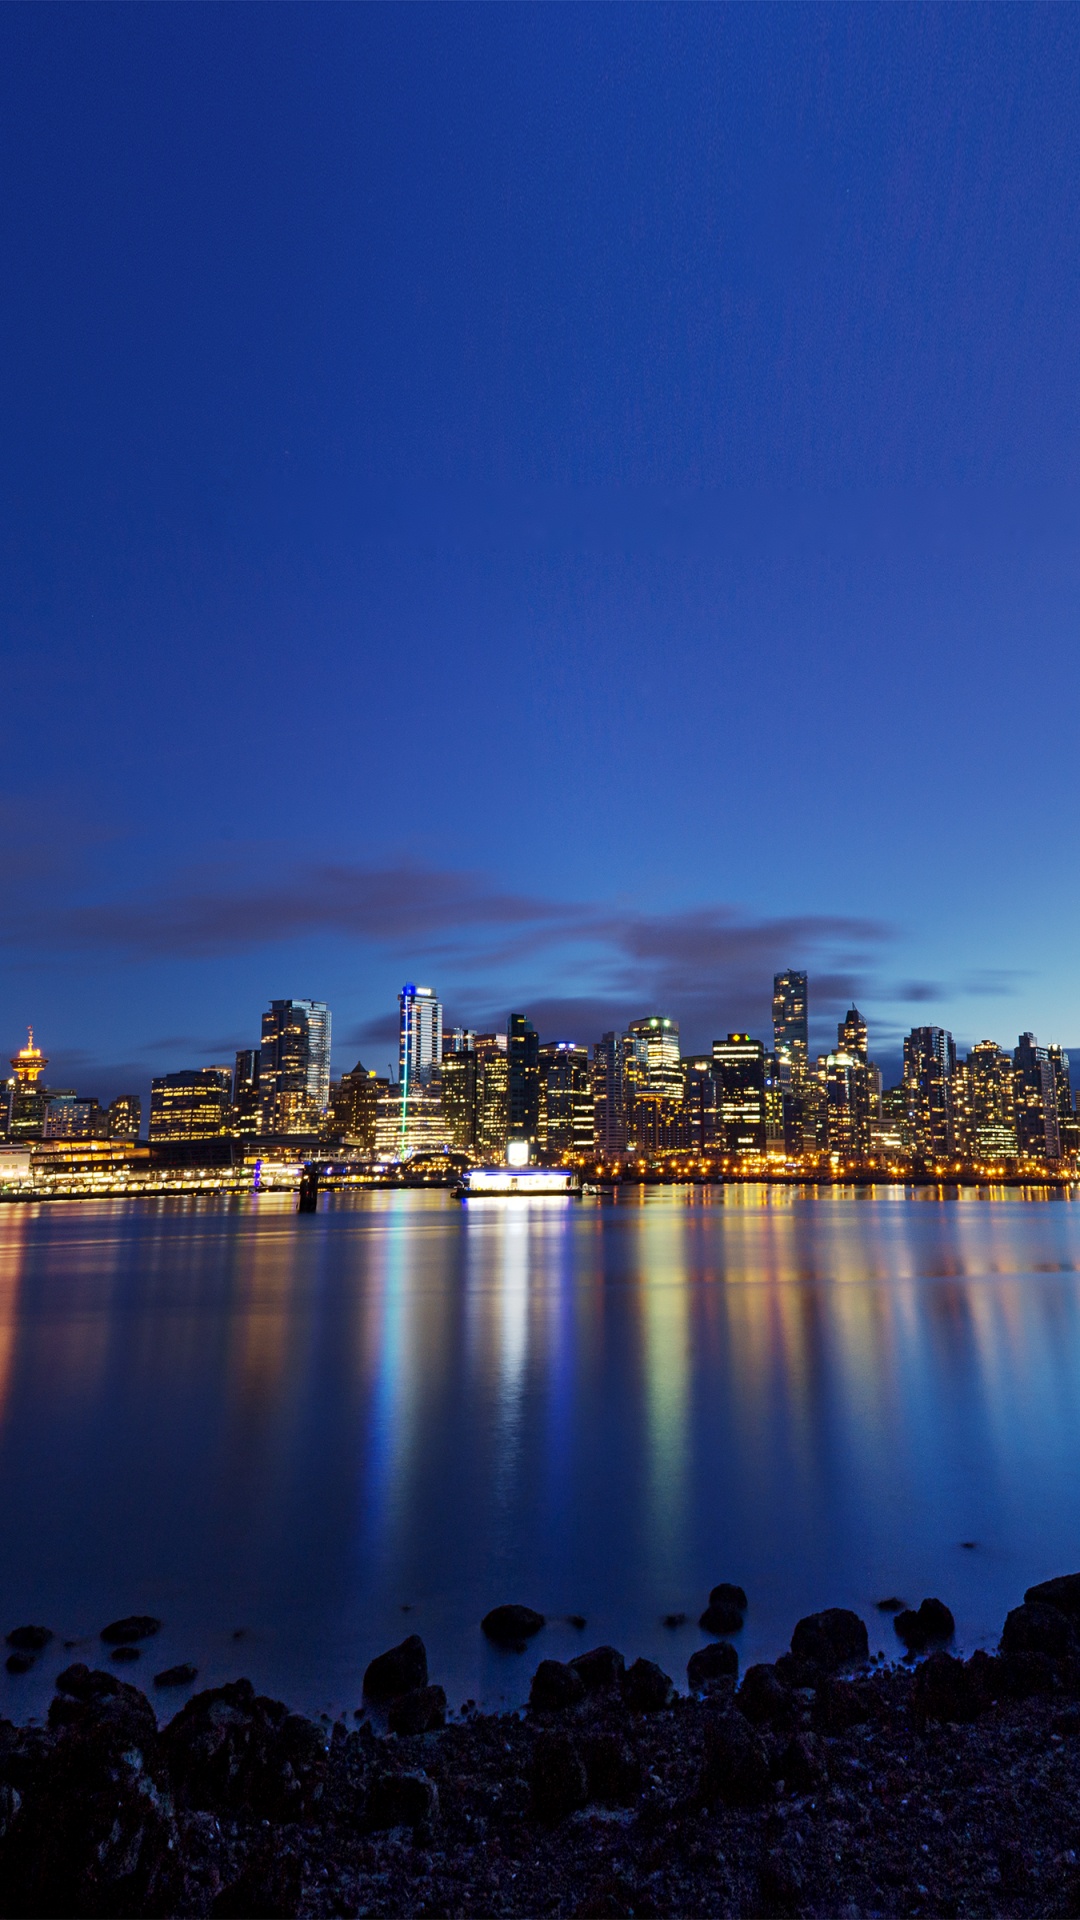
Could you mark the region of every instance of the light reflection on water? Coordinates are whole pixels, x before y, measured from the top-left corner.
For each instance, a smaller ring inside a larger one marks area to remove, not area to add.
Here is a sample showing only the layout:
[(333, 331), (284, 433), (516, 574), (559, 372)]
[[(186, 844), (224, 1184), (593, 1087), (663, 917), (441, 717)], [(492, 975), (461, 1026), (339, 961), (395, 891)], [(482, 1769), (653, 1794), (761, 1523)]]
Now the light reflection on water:
[[(701, 1634), (659, 1625), (669, 1610), (696, 1616), (717, 1579), (740, 1580), (752, 1598), (742, 1658), (775, 1656), (799, 1614), (828, 1603), (856, 1605), (886, 1648), (892, 1628), (871, 1606), (880, 1595), (938, 1593), (952, 1605), (967, 1645), (991, 1638), (1029, 1581), (1080, 1565), (1080, 1202), (1021, 1195), (849, 1194), (744, 1187), (722, 1192), (637, 1191), (616, 1201), (455, 1204), (441, 1194), (384, 1193), (330, 1201), (316, 1217), (297, 1218), (286, 1201), (94, 1203), (0, 1209), (0, 1629), (36, 1619), (85, 1644), (116, 1613), (149, 1610), (167, 1622), (145, 1670), (190, 1657), (207, 1683), (241, 1672), (310, 1711), (355, 1706), (366, 1659), (415, 1627), (452, 1699), (520, 1700), (536, 1658), (604, 1640), (658, 1658), (678, 1680)], [(483, 1611), (504, 1598), (535, 1604), (553, 1619), (527, 1661), (486, 1648), (477, 1629)], [(65, 1649), (27, 1678), (0, 1677), (4, 1712), (40, 1711)], [(590, 1619), (583, 1640), (564, 1618), (575, 1611)]]

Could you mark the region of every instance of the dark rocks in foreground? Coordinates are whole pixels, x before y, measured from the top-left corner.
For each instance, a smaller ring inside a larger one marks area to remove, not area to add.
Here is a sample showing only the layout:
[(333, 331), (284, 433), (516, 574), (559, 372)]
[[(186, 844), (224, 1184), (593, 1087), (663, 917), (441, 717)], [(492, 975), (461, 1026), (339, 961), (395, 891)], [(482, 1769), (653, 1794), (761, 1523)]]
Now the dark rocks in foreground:
[(503, 1604), (486, 1613), (481, 1623), (482, 1630), (486, 1637), (494, 1643), (516, 1651), (523, 1651), (526, 1641), (537, 1634), (545, 1625), (545, 1616), (526, 1606), (515, 1604)]
[(428, 1668), (425, 1645), (419, 1635), (414, 1634), (409, 1636), (397, 1646), (374, 1658), (369, 1664), (364, 1674), (363, 1691), (366, 1697), (379, 1705), (414, 1690), (426, 1687), (428, 1683)]
[(160, 1630), (161, 1621), (152, 1616), (135, 1615), (125, 1617), (109, 1624), (101, 1632), (101, 1640), (108, 1645), (122, 1645), (134, 1643), (153, 1636)]
[(54, 1637), (52, 1630), (45, 1627), (34, 1625), (25, 1625), (14, 1629), (6, 1634), (6, 1644), (17, 1651), (34, 1654), (41, 1652), (49, 1645)]

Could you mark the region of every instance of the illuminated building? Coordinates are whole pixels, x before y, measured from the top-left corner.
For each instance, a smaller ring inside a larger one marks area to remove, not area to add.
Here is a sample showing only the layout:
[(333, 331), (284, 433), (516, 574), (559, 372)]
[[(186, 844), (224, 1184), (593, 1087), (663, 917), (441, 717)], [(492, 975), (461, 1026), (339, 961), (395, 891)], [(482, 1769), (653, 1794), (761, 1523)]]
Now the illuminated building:
[(526, 1141), (532, 1146), (536, 1145), (539, 1133), (540, 1101), (539, 1041), (537, 1031), (523, 1013), (510, 1013), (508, 1036), (508, 1141)]
[(864, 1158), (871, 1149), (872, 1121), (880, 1117), (881, 1079), (879, 1070), (868, 1058), (868, 1040), (866, 1023), (856, 1007), (852, 1007), (838, 1027), (838, 1047), (825, 1061), (825, 1097), (826, 1143), (830, 1151), (851, 1158)]
[(636, 1091), (664, 1098), (675, 1104), (682, 1103), (683, 1079), (678, 1021), (662, 1016), (650, 1016), (629, 1024), (628, 1037), (636, 1066), (635, 1083)]
[(507, 1034), (478, 1034), (476, 1038), (477, 1075), (476, 1153), (484, 1164), (502, 1164), (506, 1158), (508, 1141), (510, 1074)]
[(30, 1027), (26, 1045), (12, 1057), (13, 1083), (8, 1089), (7, 1118), (7, 1136), (13, 1141), (43, 1138), (48, 1092), (39, 1083), (48, 1061), (40, 1049), (34, 1045), (33, 1031)]
[(866, 1060), (868, 1056), (868, 1038), (866, 1022), (858, 1009), (852, 1006), (838, 1028), (838, 1049), (858, 1058)]
[(138, 1141), (141, 1132), (142, 1104), (140, 1096), (129, 1094), (117, 1096), (110, 1104), (107, 1115), (107, 1133), (109, 1138), (115, 1140)]
[(262, 1133), (281, 1136), (314, 1134), (328, 1102), (331, 1040), (331, 1016), (326, 1004), (311, 1000), (287, 999), (273, 1001), (262, 1021), (262, 1039), (259, 1065)]
[(259, 1048), (237, 1049), (233, 1076), (231, 1130), (238, 1137), (255, 1137), (262, 1130), (263, 1113), (260, 1069), (261, 1053)]
[(151, 1144), (206, 1142), (219, 1139), (227, 1134), (231, 1107), (232, 1075), (226, 1066), (214, 1067), (170, 1074), (152, 1080), (149, 1136)]
[(444, 1050), (441, 1071), (443, 1117), (450, 1143), (455, 1150), (475, 1156), (477, 1149), (478, 1101), (478, 1076), (479, 1062), (475, 1047), (476, 1034), (461, 1035), (461, 1043), (449, 1051)]
[(714, 1153), (723, 1146), (720, 1130), (717, 1079), (711, 1056), (688, 1057), (683, 1063), (684, 1077), (683, 1110), (687, 1126), (687, 1144), (690, 1150), (706, 1155)]
[(904, 1160), (910, 1154), (913, 1134), (908, 1114), (908, 1101), (906, 1088), (902, 1085), (881, 1092), (877, 1113), (870, 1116), (870, 1143), (872, 1151), (890, 1160)]
[(1060, 1153), (1063, 1158), (1075, 1155), (1080, 1145), (1080, 1127), (1072, 1101), (1069, 1056), (1060, 1046), (1050, 1046), (1049, 1051), (1050, 1063), (1053, 1070), (1057, 1110)]
[(719, 1126), (725, 1150), (733, 1154), (766, 1151), (765, 1068), (765, 1045), (744, 1034), (729, 1034), (725, 1042), (713, 1042), (712, 1054), (718, 1085)]
[(594, 1044), (592, 1065), (593, 1133), (595, 1149), (601, 1155), (614, 1157), (623, 1153), (626, 1147), (626, 1110), (624, 1076), (626, 1043), (623, 1035), (611, 1031)]
[(966, 1058), (962, 1087), (966, 1150), (977, 1160), (1015, 1159), (1018, 1151), (1015, 1124), (1015, 1108), (1012, 1059), (996, 1042), (986, 1039), (971, 1048)]
[(553, 1042), (540, 1047), (538, 1052), (539, 1104), (538, 1145), (542, 1157), (554, 1163), (569, 1155), (588, 1155), (593, 1147), (593, 1105), (587, 1048), (567, 1042)]
[(904, 1041), (904, 1081), (914, 1150), (922, 1159), (949, 1158), (956, 1149), (953, 1109), (953, 1081), (956, 1059), (955, 1045), (950, 1032), (934, 1027), (920, 1027), (912, 1030)]
[(1023, 1157), (1054, 1163), (1061, 1159), (1058, 1119), (1057, 1093), (1048, 1049), (1038, 1045), (1031, 1032), (1020, 1035), (1013, 1057), (1014, 1120), (1019, 1154)]
[(773, 1017), (774, 1050), (780, 1070), (788, 1067), (796, 1077), (808, 1070), (808, 989), (806, 971), (789, 970), (774, 976)]
[(96, 1098), (81, 1098), (71, 1091), (54, 1091), (48, 1096), (42, 1137), (47, 1140), (84, 1140), (107, 1138), (107, 1130), (100, 1105)]
[(323, 1125), (323, 1138), (344, 1144), (369, 1154), (375, 1152), (379, 1085), (375, 1073), (364, 1068), (361, 1061), (331, 1087), (329, 1110)]
[(683, 1076), (678, 1021), (654, 1014), (630, 1023), (623, 1047), (623, 1091), (627, 1150), (650, 1154), (684, 1148), (688, 1134), (683, 1115)]
[(406, 1094), (420, 1086), (428, 1087), (437, 1076), (442, 1057), (442, 1006), (432, 988), (406, 983), (399, 997), (399, 1081)]

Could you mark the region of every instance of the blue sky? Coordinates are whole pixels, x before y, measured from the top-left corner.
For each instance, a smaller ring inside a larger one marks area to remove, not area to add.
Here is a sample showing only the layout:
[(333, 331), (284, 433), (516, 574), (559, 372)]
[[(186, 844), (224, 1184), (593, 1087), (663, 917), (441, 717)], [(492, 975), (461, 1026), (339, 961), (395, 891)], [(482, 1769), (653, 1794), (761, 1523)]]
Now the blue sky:
[(271, 995), (321, 996), (334, 1008), (337, 1064), (383, 1064), (401, 979), (431, 981), (454, 1017), (485, 1024), (531, 1008), (545, 1036), (589, 1040), (613, 1021), (655, 1008), (675, 1014), (694, 1048), (735, 1026), (765, 1032), (772, 970), (806, 964), (819, 1045), (854, 994), (887, 1063), (913, 1021), (948, 1023), (959, 1038), (1075, 1040), (1078, 609), (1080, 605), (1080, 13), (1064, 8), (9, 7), (0, 12), (0, 362), (3, 753), (0, 757), (0, 1005), (8, 1050), (32, 1019), (60, 1081), (107, 1093), (250, 1042)]

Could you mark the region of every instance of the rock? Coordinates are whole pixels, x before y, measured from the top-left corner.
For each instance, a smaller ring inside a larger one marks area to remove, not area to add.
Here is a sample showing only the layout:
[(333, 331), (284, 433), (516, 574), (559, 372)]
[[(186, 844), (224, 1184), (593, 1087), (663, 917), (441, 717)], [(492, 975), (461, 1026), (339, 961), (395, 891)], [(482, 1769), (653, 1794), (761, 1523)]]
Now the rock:
[(398, 1826), (417, 1826), (424, 1822), (434, 1823), (438, 1816), (439, 1804), (436, 1784), (422, 1771), (397, 1773), (385, 1772), (376, 1777), (369, 1793), (365, 1810), (365, 1822), (373, 1830), (385, 1830)]
[(999, 1697), (1006, 1697), (1020, 1700), (1038, 1696), (1052, 1695), (1057, 1689), (1057, 1664), (1051, 1656), (1041, 1651), (1006, 1652), (999, 1655), (996, 1665)]
[(580, 1749), (587, 1773), (589, 1799), (610, 1806), (629, 1806), (636, 1802), (641, 1792), (642, 1776), (641, 1762), (620, 1737), (612, 1733), (602, 1733), (583, 1739)]
[(534, 1812), (542, 1821), (557, 1822), (585, 1804), (588, 1796), (588, 1780), (585, 1766), (577, 1746), (568, 1735), (556, 1731), (540, 1734), (535, 1744), (528, 1772)]
[(151, 1616), (129, 1616), (109, 1624), (101, 1633), (100, 1638), (104, 1643), (111, 1645), (127, 1644), (151, 1637), (159, 1631), (162, 1622)]
[(746, 1593), (740, 1586), (727, 1582), (721, 1582), (710, 1591), (709, 1602), (710, 1606), (726, 1606), (736, 1609), (744, 1615), (747, 1610), (748, 1605)]
[(84, 1700), (120, 1693), (123, 1684), (112, 1674), (104, 1670), (91, 1670), (83, 1663), (75, 1663), (61, 1672), (57, 1678), (56, 1685), (59, 1692)]
[(758, 1804), (771, 1797), (773, 1788), (764, 1747), (741, 1714), (730, 1712), (716, 1718), (706, 1730), (705, 1755), (701, 1778), (701, 1791), (707, 1801), (721, 1800), (730, 1805), (748, 1806)]
[(447, 1704), (445, 1692), (441, 1685), (434, 1684), (409, 1692), (391, 1703), (388, 1714), (389, 1731), (401, 1736), (410, 1736), (437, 1730), (445, 1725)]
[(824, 1678), (817, 1688), (813, 1708), (813, 1724), (816, 1730), (835, 1735), (874, 1716), (874, 1694), (867, 1684), (833, 1675)]
[(493, 1609), (482, 1619), (481, 1628), (486, 1637), (497, 1645), (523, 1652), (525, 1643), (545, 1626), (545, 1617), (531, 1608), (514, 1604), (504, 1604)]
[(428, 1683), (428, 1666), (425, 1646), (419, 1635), (414, 1634), (409, 1636), (397, 1646), (372, 1659), (364, 1673), (363, 1694), (373, 1702), (379, 1704), (418, 1689), (426, 1687)]
[(895, 1632), (911, 1652), (922, 1652), (930, 1645), (951, 1640), (955, 1631), (955, 1621), (950, 1609), (938, 1599), (924, 1598), (917, 1611), (903, 1608), (894, 1620)]
[(868, 1657), (868, 1638), (865, 1624), (853, 1611), (841, 1608), (830, 1608), (806, 1617), (798, 1622), (792, 1635), (791, 1652), (795, 1660), (829, 1673)]
[(779, 1726), (787, 1725), (794, 1716), (796, 1703), (792, 1691), (782, 1683), (774, 1666), (762, 1663), (754, 1665), (747, 1669), (737, 1694), (735, 1703), (744, 1716), (753, 1724)]
[(1080, 1620), (1080, 1573), (1059, 1576), (1037, 1584), (1026, 1590), (1024, 1597), (1025, 1602), (1054, 1606), (1074, 1620)]
[(15, 1651), (8, 1655), (6, 1661), (6, 1668), (10, 1675), (19, 1675), (28, 1672), (34, 1665), (33, 1654)]
[(666, 1706), (672, 1691), (672, 1681), (656, 1663), (640, 1657), (626, 1670), (622, 1685), (623, 1698), (631, 1708), (644, 1712), (658, 1711)]
[(675, 1612), (664, 1615), (661, 1624), (668, 1629), (677, 1629), (686, 1623), (688, 1616), (682, 1612)]
[(1075, 1636), (1072, 1621), (1058, 1607), (1044, 1603), (1025, 1601), (1022, 1605), (1011, 1610), (1007, 1615), (1001, 1637), (1001, 1649), (1007, 1653), (1035, 1652), (1059, 1658), (1074, 1650)]
[(194, 1694), (163, 1731), (162, 1744), (175, 1794), (182, 1805), (218, 1813), (247, 1812), (269, 1820), (296, 1819), (321, 1798), (326, 1768), (326, 1738), (318, 1727), (271, 1698), (256, 1695), (249, 1679)]
[(777, 1763), (777, 1775), (784, 1780), (789, 1791), (798, 1794), (807, 1794), (819, 1792), (828, 1781), (827, 1751), (824, 1741), (815, 1733), (800, 1732), (792, 1737)]
[(533, 1678), (529, 1699), (530, 1708), (537, 1711), (555, 1712), (575, 1704), (585, 1697), (585, 1687), (581, 1676), (572, 1666), (553, 1659), (541, 1661)]
[(935, 1651), (917, 1668), (912, 1699), (912, 1710), (917, 1724), (924, 1724), (927, 1718), (956, 1723), (973, 1722), (991, 1704), (981, 1666), (965, 1662), (943, 1651)]
[(124, 1645), (115, 1648), (110, 1657), (114, 1662), (122, 1664), (132, 1663), (140, 1658), (140, 1649), (135, 1646)]
[(772, 1848), (768, 1853), (762, 1865), (760, 1879), (760, 1910), (766, 1916), (796, 1916), (804, 1904), (804, 1879), (799, 1865), (789, 1852), (780, 1848)]
[(613, 1647), (604, 1645), (574, 1657), (569, 1663), (581, 1680), (587, 1694), (593, 1694), (621, 1686), (625, 1672), (625, 1661), (621, 1653)]
[(197, 1668), (187, 1663), (182, 1663), (163, 1670), (154, 1676), (154, 1685), (163, 1688), (181, 1687), (191, 1684), (197, 1677)]
[(899, 1613), (905, 1609), (906, 1604), (902, 1599), (892, 1596), (880, 1600), (875, 1603), (876, 1610), (886, 1613)]
[(702, 1691), (712, 1682), (722, 1679), (734, 1680), (738, 1672), (738, 1653), (728, 1642), (721, 1641), (696, 1651), (690, 1657), (687, 1664), (687, 1679), (692, 1691)]
[(16, 1650), (35, 1654), (44, 1650), (52, 1640), (54, 1636), (51, 1630), (42, 1626), (26, 1625), (14, 1629), (6, 1635), (6, 1644)]
[(703, 1631), (721, 1635), (731, 1634), (740, 1631), (744, 1624), (743, 1614), (737, 1608), (723, 1603), (710, 1604), (700, 1617), (699, 1624)]
[(582, 1632), (588, 1624), (586, 1617), (574, 1612), (574, 1614), (566, 1616), (567, 1624)]
[(213, 1920), (294, 1920), (300, 1911), (303, 1889), (303, 1861), (301, 1855), (275, 1836), (248, 1861), (239, 1877), (221, 1890), (210, 1909)]

